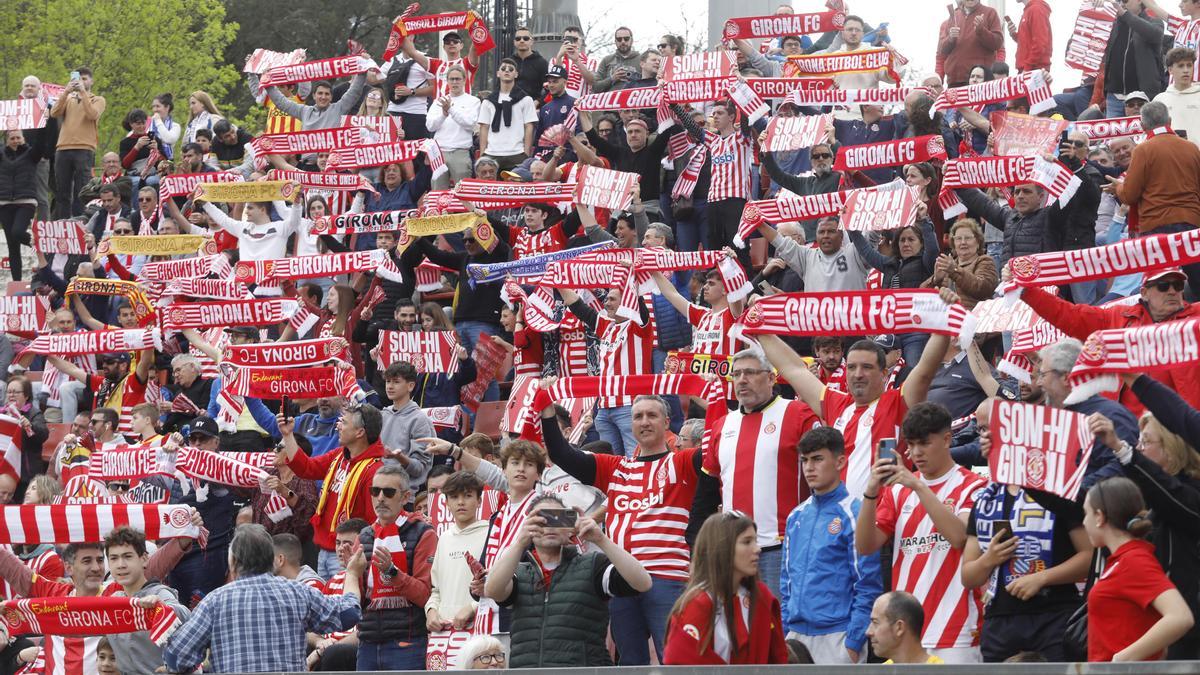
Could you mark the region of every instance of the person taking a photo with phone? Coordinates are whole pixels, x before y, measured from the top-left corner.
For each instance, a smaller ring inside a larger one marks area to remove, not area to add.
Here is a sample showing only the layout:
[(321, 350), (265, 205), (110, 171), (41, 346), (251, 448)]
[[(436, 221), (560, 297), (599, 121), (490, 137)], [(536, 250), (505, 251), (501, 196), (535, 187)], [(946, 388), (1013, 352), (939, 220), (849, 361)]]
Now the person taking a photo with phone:
[[(564, 504), (556, 495), (544, 494), (532, 500), (517, 541), (499, 556), (489, 572), (484, 587), (485, 595), (512, 609), (510, 666), (514, 668), (613, 666), (605, 642), (609, 620), (608, 599), (615, 597), (629, 597), (648, 591), (652, 584), (651, 577), (640, 562), (605, 535), (593, 519), (577, 518), (572, 526)], [(599, 551), (582, 554), (570, 541), (573, 535), (583, 542), (595, 545)]]
[[(1001, 662), (1021, 651), (1037, 651), (1053, 662), (1069, 660), (1064, 652), (1063, 639), (1068, 620), (1082, 602), (1075, 583), (1086, 580), (1093, 550), (1082, 522), (1066, 510), (1051, 511), (1038, 504), (1025, 488), (992, 482), (978, 496), (967, 522), (967, 538), (962, 557), (961, 578), (966, 589), (986, 588), (987, 603), (983, 621), (981, 651), (984, 662)], [(976, 411), (981, 451), (986, 459), (990, 449), (989, 426), (992, 403), (990, 399), (980, 404)]]

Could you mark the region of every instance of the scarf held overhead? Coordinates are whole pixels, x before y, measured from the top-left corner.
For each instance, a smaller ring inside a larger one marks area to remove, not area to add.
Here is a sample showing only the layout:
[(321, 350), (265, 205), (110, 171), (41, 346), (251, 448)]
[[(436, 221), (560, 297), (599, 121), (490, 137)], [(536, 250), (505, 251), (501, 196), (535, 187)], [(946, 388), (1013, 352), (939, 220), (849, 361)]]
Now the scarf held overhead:
[(354, 55), (348, 55), (314, 61), (276, 66), (263, 73), (260, 84), (265, 87), (321, 80), (331, 80), (356, 75), (378, 67), (370, 58)]
[(82, 255), (87, 253), (86, 233), (80, 222), (69, 220), (44, 221), (35, 220), (31, 231), (32, 243), (34, 250), (45, 253), (57, 254)]
[(153, 320), (155, 311), (143, 289), (138, 283), (133, 281), (87, 278), (77, 276), (68, 285), (64, 294), (68, 301), (75, 294), (112, 296), (125, 298), (133, 309), (139, 325), (147, 325)]
[(833, 167), (835, 171), (858, 171), (887, 166), (892, 166), (946, 159), (947, 155), (943, 137), (939, 135), (928, 135), (913, 138), (851, 146), (843, 146), (838, 149), (837, 157)]
[(215, 327), (246, 326), (264, 326), (280, 323), (286, 320), (297, 311), (299, 304), (296, 300), (275, 298), (213, 303), (178, 303), (164, 309), (163, 329), (181, 330), (187, 328), (205, 329)]
[(1054, 108), (1057, 104), (1041, 70), (1027, 72), (1013, 76), (966, 86), (948, 88), (937, 97), (930, 111), (931, 118), (939, 111), (964, 107), (979, 107), (990, 104), (1003, 102), (1019, 98), (1027, 98), (1029, 102), (1029, 113), (1035, 115)]
[(267, 174), (268, 181), (283, 181), (299, 183), (304, 190), (363, 191), (368, 191), (374, 194), (379, 194), (374, 186), (361, 175), (349, 173), (314, 172), (272, 169)]
[(789, 14), (734, 18), (728, 19), (724, 25), (722, 39), (727, 40), (814, 34), (842, 30), (846, 17), (845, 12), (829, 11), (818, 13)]
[(1065, 401), (1068, 406), (1105, 392), (1114, 392), (1120, 389), (1119, 374), (1151, 373), (1167, 369), (1194, 366), (1200, 362), (1200, 320), (1190, 319), (1128, 328), (1096, 331), (1089, 336), (1068, 378), (1073, 388)]
[(839, 75), (861, 73), (871, 73), (884, 70), (893, 81), (899, 82), (900, 78), (895, 70), (896, 60), (893, 52), (886, 48), (872, 48), (846, 52), (838, 52), (830, 54), (796, 55), (789, 56), (785, 68), (785, 75), (804, 77), (833, 77)]
[(28, 348), (31, 353), (67, 357), (120, 352), (128, 352), (151, 348), (162, 349), (161, 333), (154, 328), (86, 331), (67, 333), (44, 334), (37, 337)]
[(1024, 287), (1033, 286), (1058, 285), (1114, 277), (1166, 267), (1186, 265), (1200, 261), (1200, 230), (1189, 230), (1182, 232), (1127, 239), (1114, 244), (1070, 251), (1057, 251), (1016, 258), (1012, 262), (1012, 279), (1018, 285)]
[(457, 372), (458, 365), (457, 350), (459, 345), (456, 333), (452, 331), (419, 332), (415, 331), (381, 331), (377, 351), (377, 356), (381, 369), (385, 369), (393, 363), (402, 361), (412, 364), (420, 373), (442, 373), (449, 376)]
[(327, 170), (339, 170), (350, 171), (395, 163), (401, 163), (413, 160), (424, 148), (424, 140), (408, 141), (400, 141), (386, 142), (335, 148), (330, 152), (326, 166)]
[(1074, 195), (1081, 181), (1062, 163), (1035, 157), (984, 157), (951, 159), (944, 164), (942, 189), (938, 198), (946, 217), (951, 218), (967, 211), (952, 190), (970, 187), (1010, 187), (1027, 183), (1035, 183), (1046, 191), (1049, 201), (1057, 200), (1064, 207)]
[(896, 179), (889, 183), (874, 187), (805, 196), (782, 197), (748, 202), (743, 210), (738, 229), (733, 241), (736, 246), (745, 247), (745, 241), (759, 225), (765, 222), (777, 223), (789, 221), (801, 221), (838, 215), (844, 207), (848, 198), (855, 192), (868, 191), (890, 191), (908, 189), (904, 180)]
[(192, 524), (190, 507), (182, 504), (114, 504), (30, 505), (6, 505), (0, 508), (0, 544), (64, 544), (102, 541), (109, 532), (117, 527), (126, 526), (143, 531), (147, 539), (194, 538), (200, 536), (200, 528)]

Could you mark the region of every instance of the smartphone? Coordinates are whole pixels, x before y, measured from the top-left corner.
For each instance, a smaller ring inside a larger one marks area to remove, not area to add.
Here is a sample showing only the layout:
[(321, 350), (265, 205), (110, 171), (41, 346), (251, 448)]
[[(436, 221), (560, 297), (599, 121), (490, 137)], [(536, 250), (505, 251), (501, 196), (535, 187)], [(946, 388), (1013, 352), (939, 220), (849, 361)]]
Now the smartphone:
[(288, 395), (282, 395), (280, 411), (286, 420), (290, 421), (294, 419), (295, 413), (291, 399)]
[(896, 454), (896, 450), (898, 443), (896, 438), (887, 438), (881, 440), (879, 444), (878, 459), (889, 459), (894, 464), (898, 463), (898, 459)]
[(1180, 137), (1181, 138), (1186, 139), (1188, 138), (1188, 134), (1187, 130), (1183, 129), (1175, 131), (1176, 135)]
[(993, 526), (993, 534), (992, 541), (996, 543), (1002, 542), (1014, 536), (1011, 521), (1007, 520), (996, 520)]
[(545, 521), (544, 527), (550, 529), (567, 529), (574, 530), (578, 517), (578, 513), (572, 509), (542, 509), (538, 513)]
[(464, 558), (471, 572), (474, 577), (480, 577), (484, 575), (485, 570), (481, 563), (467, 550), (464, 554)]
[(69, 81), (80, 80), (81, 78), (79, 71), (71, 71), (69, 75)]

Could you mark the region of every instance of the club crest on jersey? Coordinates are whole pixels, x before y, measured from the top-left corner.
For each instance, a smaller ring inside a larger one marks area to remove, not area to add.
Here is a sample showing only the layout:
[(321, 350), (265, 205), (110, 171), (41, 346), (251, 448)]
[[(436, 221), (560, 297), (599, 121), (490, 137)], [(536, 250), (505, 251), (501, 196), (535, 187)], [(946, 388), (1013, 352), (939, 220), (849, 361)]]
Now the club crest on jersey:
[(829, 523), (827, 527), (828, 534), (837, 535), (842, 531), (843, 527), (842, 521), (840, 517), (834, 517)]
[(682, 629), (684, 633), (696, 640), (700, 640), (700, 633), (697, 627), (691, 624), (685, 624)]
[(663, 463), (659, 468), (656, 476), (656, 480), (660, 487), (666, 484), (668, 477), (667, 464)]
[(777, 430), (777, 426), (774, 422), (770, 422), (763, 430), (763, 433), (767, 435), (773, 435)]

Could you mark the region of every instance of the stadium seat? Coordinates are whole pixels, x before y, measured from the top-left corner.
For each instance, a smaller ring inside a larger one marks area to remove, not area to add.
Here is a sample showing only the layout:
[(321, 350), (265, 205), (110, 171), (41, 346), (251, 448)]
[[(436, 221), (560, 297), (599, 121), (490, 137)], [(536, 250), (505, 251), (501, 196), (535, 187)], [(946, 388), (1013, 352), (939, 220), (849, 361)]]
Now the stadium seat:
[(756, 271), (760, 270), (766, 264), (768, 256), (768, 244), (767, 239), (760, 237), (749, 240), (750, 259), (753, 269)]
[(23, 293), (31, 293), (30, 281), (11, 281), (7, 283), (6, 290), (6, 295), (11, 296)]
[(65, 436), (71, 433), (72, 424), (68, 423), (48, 423), (49, 436), (43, 445), (42, 452), (42, 458), (47, 461), (50, 460), (54, 452)]

